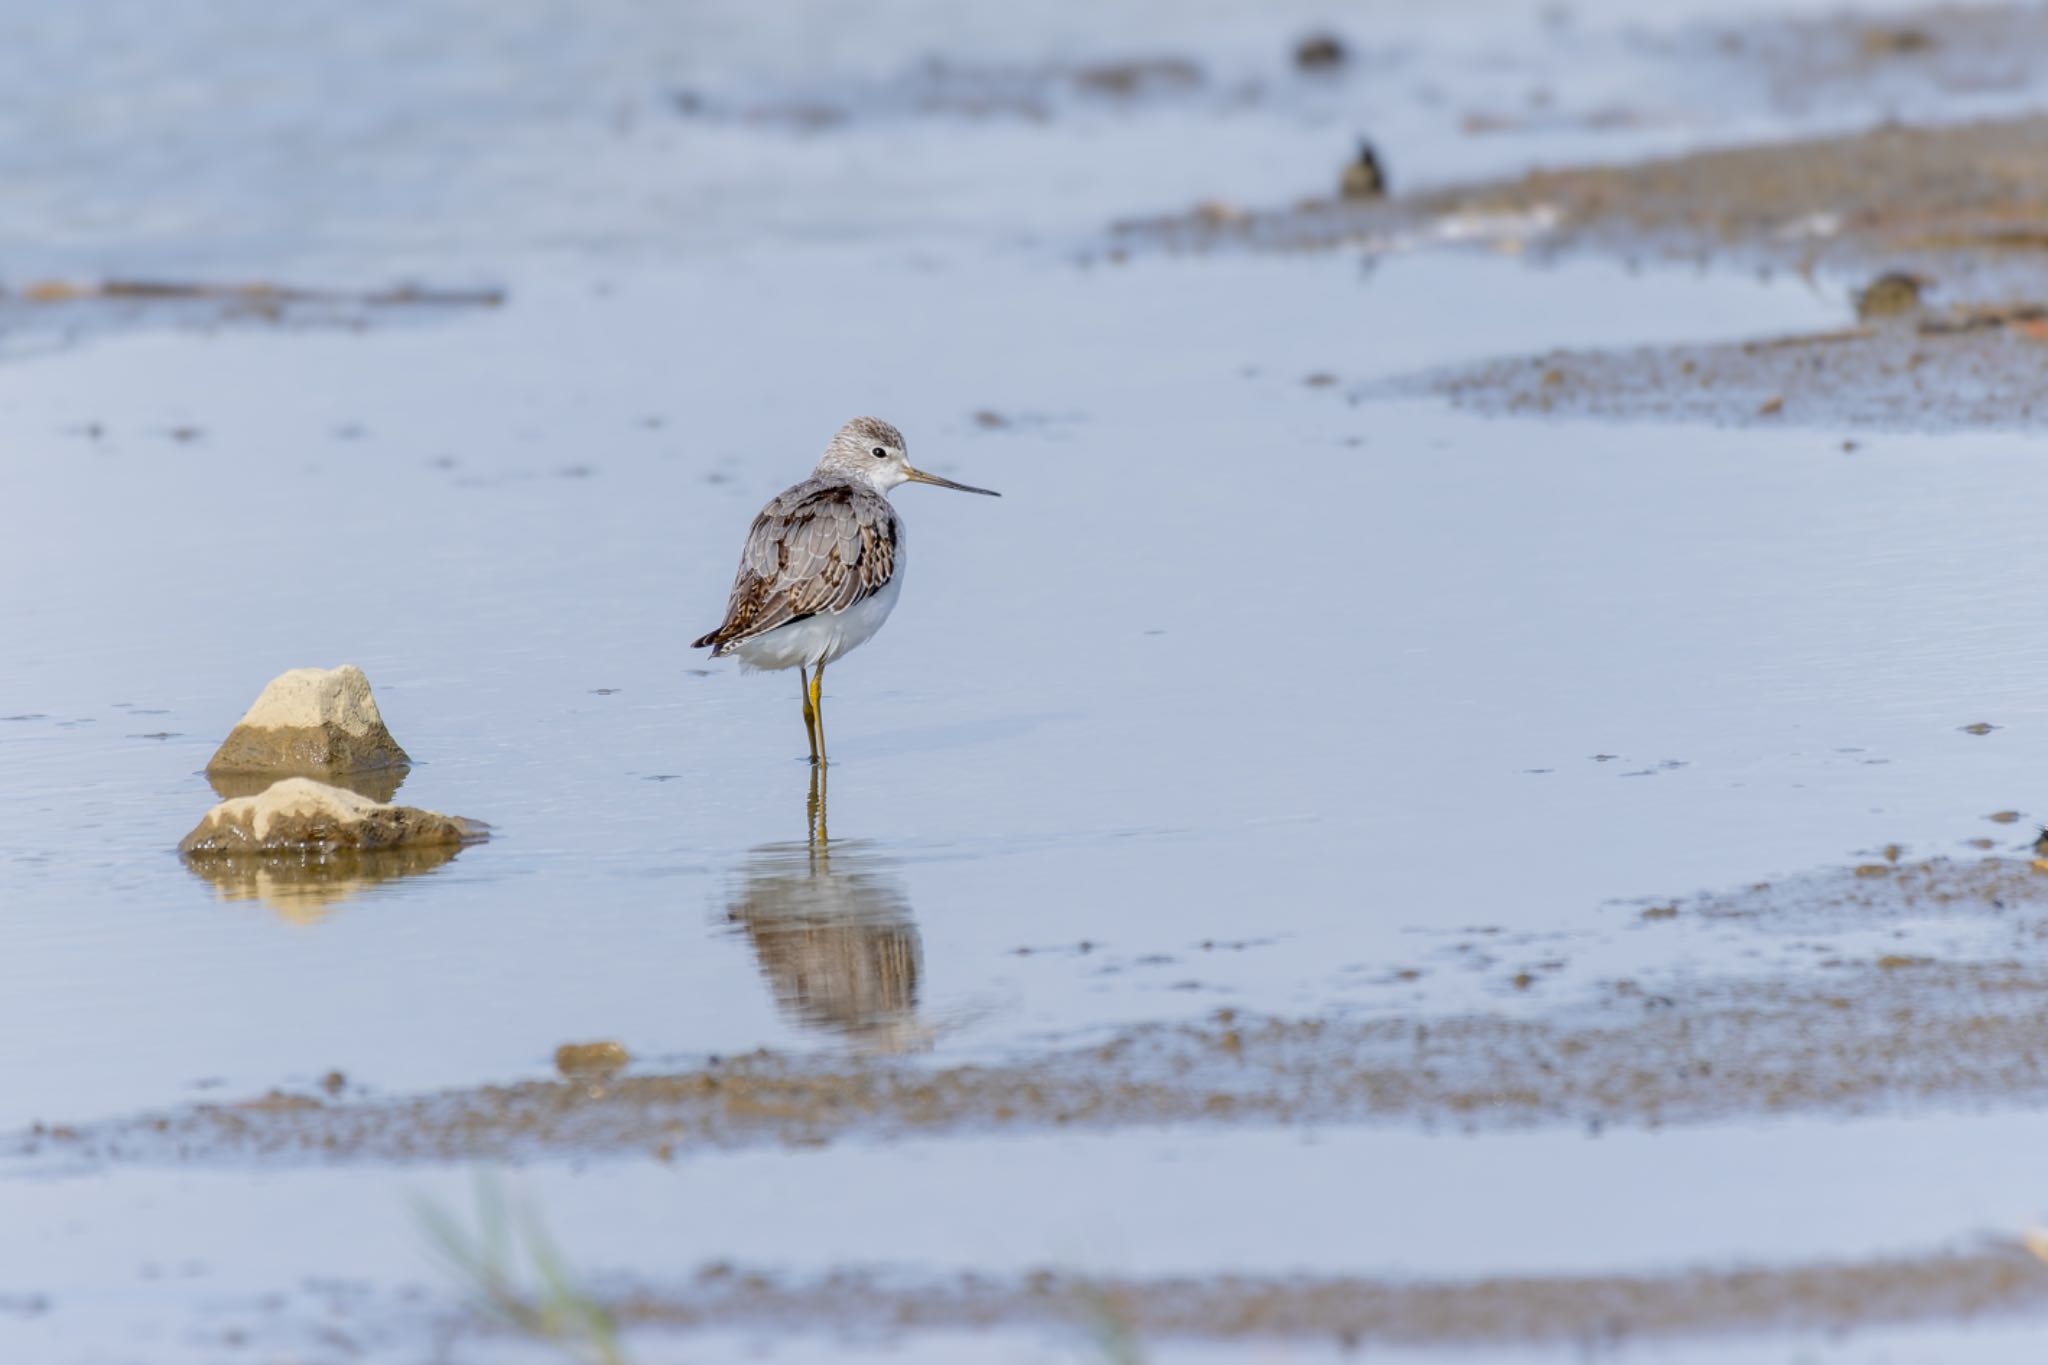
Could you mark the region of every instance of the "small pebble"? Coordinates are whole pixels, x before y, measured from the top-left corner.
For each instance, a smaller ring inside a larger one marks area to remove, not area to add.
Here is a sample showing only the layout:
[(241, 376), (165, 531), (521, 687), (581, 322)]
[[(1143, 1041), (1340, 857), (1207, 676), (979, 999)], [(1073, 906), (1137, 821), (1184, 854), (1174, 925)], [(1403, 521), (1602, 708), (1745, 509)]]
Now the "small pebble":
[(630, 1054), (623, 1044), (612, 1039), (587, 1043), (565, 1043), (557, 1048), (554, 1057), (556, 1068), (563, 1076), (575, 1077), (610, 1074), (624, 1068), (631, 1060)]
[(1920, 307), (1923, 283), (1922, 278), (1903, 272), (1887, 272), (1878, 276), (1855, 296), (1857, 317), (1864, 320), (1897, 316), (1915, 311)]
[(1294, 50), (1295, 66), (1306, 71), (1330, 71), (1342, 66), (1349, 60), (1349, 54), (1345, 44), (1337, 35), (1324, 31), (1307, 35), (1298, 42)]

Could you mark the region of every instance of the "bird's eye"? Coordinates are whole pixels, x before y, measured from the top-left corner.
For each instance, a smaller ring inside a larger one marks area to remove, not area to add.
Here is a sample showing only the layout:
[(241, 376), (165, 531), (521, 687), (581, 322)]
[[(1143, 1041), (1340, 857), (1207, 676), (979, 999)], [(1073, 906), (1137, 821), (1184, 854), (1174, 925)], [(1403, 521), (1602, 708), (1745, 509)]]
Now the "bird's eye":
[(872, 449), (872, 455), (876, 458), (885, 458), (887, 453), (884, 447), (877, 446)]

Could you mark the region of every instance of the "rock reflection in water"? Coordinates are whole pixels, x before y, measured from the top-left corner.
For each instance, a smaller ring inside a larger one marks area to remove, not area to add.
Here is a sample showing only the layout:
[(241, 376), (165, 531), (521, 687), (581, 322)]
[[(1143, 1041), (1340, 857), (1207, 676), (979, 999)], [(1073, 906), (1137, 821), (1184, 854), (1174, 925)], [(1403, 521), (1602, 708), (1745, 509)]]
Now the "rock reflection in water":
[(448, 844), (362, 852), (343, 850), (323, 853), (186, 857), (185, 864), (191, 872), (211, 884), (224, 901), (259, 900), (288, 922), (308, 924), (323, 920), (337, 905), (378, 884), (436, 870), (454, 858), (463, 846)]
[(359, 772), (335, 773), (320, 771), (262, 773), (248, 772), (207, 773), (208, 782), (223, 801), (262, 794), (277, 782), (291, 776), (302, 776), (345, 789), (380, 803), (390, 803), (408, 776), (409, 768), (403, 765)]
[(876, 848), (860, 841), (830, 841), (825, 834), (823, 781), (814, 773), (809, 838), (804, 842), (765, 845), (752, 851), (726, 910), (731, 921), (746, 933), (778, 1004), (800, 1027), (840, 1035), (862, 1049), (889, 1052), (924, 1050), (931, 1045), (930, 1031), (916, 1019), (923, 951), (906, 892)]

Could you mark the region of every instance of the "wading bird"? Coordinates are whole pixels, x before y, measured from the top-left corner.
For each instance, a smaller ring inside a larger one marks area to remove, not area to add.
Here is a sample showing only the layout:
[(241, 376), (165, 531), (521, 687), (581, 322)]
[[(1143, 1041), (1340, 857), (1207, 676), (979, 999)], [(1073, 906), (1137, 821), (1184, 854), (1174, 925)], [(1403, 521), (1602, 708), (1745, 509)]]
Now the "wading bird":
[(732, 654), (748, 670), (798, 669), (812, 763), (827, 762), (821, 703), (824, 668), (875, 635), (896, 605), (904, 564), (904, 526), (887, 497), (889, 490), (909, 481), (991, 496), (1000, 495), (926, 473), (908, 464), (904, 438), (893, 425), (860, 416), (838, 430), (810, 477), (786, 490), (766, 505), (750, 529), (722, 625), (694, 642), (693, 647), (710, 647), (714, 658)]

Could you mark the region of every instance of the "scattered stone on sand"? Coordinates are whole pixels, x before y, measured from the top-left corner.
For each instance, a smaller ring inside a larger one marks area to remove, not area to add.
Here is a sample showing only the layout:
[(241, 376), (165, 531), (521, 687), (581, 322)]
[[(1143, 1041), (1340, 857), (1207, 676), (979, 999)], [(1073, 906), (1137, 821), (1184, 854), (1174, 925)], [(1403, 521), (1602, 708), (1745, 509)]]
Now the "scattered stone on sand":
[(1855, 296), (1857, 316), (1864, 320), (1898, 316), (1914, 312), (1920, 307), (1924, 282), (1922, 277), (1902, 271), (1888, 271), (1878, 276)]
[(1340, 36), (1328, 31), (1320, 31), (1304, 36), (1296, 45), (1293, 53), (1295, 65), (1305, 71), (1327, 72), (1342, 67), (1349, 59), (1348, 49)]
[(378, 803), (343, 788), (300, 777), (281, 780), (258, 795), (227, 800), (214, 807), (179, 844), (179, 851), (192, 858), (285, 853), (367, 853), (418, 847), (455, 847), (485, 838), (488, 828), (478, 822), (415, 808)]
[(1373, 144), (1365, 140), (1361, 140), (1354, 160), (1345, 167), (1340, 184), (1342, 198), (1354, 200), (1383, 197), (1387, 191), (1386, 177)]
[(386, 727), (362, 669), (346, 663), (334, 669), (302, 668), (289, 671), (272, 680), (208, 762), (207, 773), (249, 772), (318, 775), (405, 767), (410, 761)]
[(564, 1043), (557, 1048), (554, 1055), (555, 1066), (563, 1076), (573, 1077), (607, 1076), (625, 1068), (631, 1062), (631, 1055), (624, 1045), (613, 1039), (583, 1043)]

